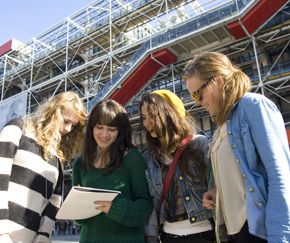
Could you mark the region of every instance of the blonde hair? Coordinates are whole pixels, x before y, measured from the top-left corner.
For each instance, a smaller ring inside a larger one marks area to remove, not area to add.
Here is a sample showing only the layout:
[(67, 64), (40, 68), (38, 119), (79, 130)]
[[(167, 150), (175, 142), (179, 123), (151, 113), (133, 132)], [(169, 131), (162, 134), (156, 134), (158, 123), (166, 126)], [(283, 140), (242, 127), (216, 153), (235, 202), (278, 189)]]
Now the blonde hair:
[(204, 82), (210, 82), (213, 78), (218, 76), (222, 78), (224, 82), (221, 92), (221, 111), (215, 116), (215, 121), (218, 125), (222, 125), (225, 121), (235, 103), (242, 98), (243, 95), (250, 90), (251, 86), (251, 82), (248, 76), (240, 70), (237, 66), (233, 65), (227, 56), (221, 53), (215, 52), (202, 52), (194, 57), (193, 59), (188, 62), (184, 69), (182, 77), (184, 81), (195, 76)]
[[(83, 102), (76, 93), (69, 91), (58, 94), (40, 106), (35, 113), (27, 117), (27, 127), (30, 132), (34, 133), (37, 143), (44, 149), (44, 158), (47, 159), (55, 154), (59, 158), (61, 162), (70, 162), (70, 160), (76, 157), (82, 151), (81, 145), (84, 136), (83, 133), (83, 129), (86, 123), (86, 111)], [(76, 112), (79, 119), (78, 124), (67, 134), (61, 137), (59, 131), (59, 130), (64, 123), (61, 113), (68, 105), (71, 105)]]

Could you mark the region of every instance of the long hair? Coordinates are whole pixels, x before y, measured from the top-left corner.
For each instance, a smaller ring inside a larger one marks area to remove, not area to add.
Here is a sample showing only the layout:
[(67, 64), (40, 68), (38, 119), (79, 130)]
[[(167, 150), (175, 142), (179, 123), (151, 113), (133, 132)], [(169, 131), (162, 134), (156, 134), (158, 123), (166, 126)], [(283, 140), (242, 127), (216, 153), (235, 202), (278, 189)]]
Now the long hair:
[(224, 86), (222, 87), (220, 99), (221, 99), (221, 111), (215, 116), (215, 121), (218, 125), (222, 125), (225, 121), (235, 103), (242, 98), (243, 95), (250, 90), (251, 86), (251, 82), (248, 76), (240, 70), (237, 66), (233, 65), (227, 56), (221, 53), (215, 52), (204, 52), (197, 55), (191, 60), (187, 64), (184, 69), (183, 74), (183, 80), (187, 81), (190, 77), (191, 78), (195, 76), (204, 82), (208, 80), (212, 80), (214, 77), (219, 76), (223, 78), (224, 82)]
[(117, 102), (113, 100), (107, 99), (98, 102), (92, 109), (87, 122), (83, 153), (83, 169), (89, 171), (97, 154), (97, 144), (94, 138), (93, 133), (93, 129), (97, 124), (101, 125), (105, 125), (113, 127), (117, 127), (118, 131), (118, 135), (116, 139), (106, 151), (105, 154), (105, 158), (109, 156), (110, 162), (106, 165), (106, 169), (104, 175), (109, 173), (114, 170), (120, 169), (123, 164), (123, 159), (125, 151), (134, 147), (132, 143), (132, 132), (130, 123), (128, 115), (124, 107)]
[[(45, 159), (55, 155), (63, 162), (70, 162), (70, 160), (74, 158), (81, 152), (82, 146), (81, 146), (83, 139), (83, 129), (86, 123), (86, 111), (83, 102), (76, 93), (70, 91), (64, 92), (54, 96), (51, 100), (47, 101), (40, 106), (34, 114), (27, 116), (27, 126), (29, 130), (35, 134), (37, 143), (43, 147)], [(61, 113), (69, 104), (74, 108), (79, 119), (78, 124), (67, 134), (61, 137), (59, 133), (59, 130), (64, 123)]]
[[(145, 93), (142, 97), (139, 106), (141, 116), (140, 119), (140, 125), (143, 129), (145, 131), (147, 144), (149, 153), (151, 153), (156, 160), (164, 164), (164, 154), (166, 154), (173, 158), (180, 144), (187, 136), (194, 131), (195, 124), (193, 119), (186, 111), (186, 117), (182, 119), (175, 109), (172, 103), (159, 95), (154, 93)], [(203, 155), (202, 151), (198, 149), (193, 149), (190, 141), (186, 147), (179, 159), (178, 162), (182, 172), (188, 175), (192, 178), (197, 177), (201, 179), (204, 178), (204, 173), (205, 169)], [(144, 126), (142, 116), (142, 106), (146, 107), (149, 114), (154, 119), (157, 138), (152, 137), (148, 131)], [(196, 175), (192, 175), (189, 163), (191, 161), (196, 165)], [(159, 138), (162, 138), (162, 144), (159, 139)]]

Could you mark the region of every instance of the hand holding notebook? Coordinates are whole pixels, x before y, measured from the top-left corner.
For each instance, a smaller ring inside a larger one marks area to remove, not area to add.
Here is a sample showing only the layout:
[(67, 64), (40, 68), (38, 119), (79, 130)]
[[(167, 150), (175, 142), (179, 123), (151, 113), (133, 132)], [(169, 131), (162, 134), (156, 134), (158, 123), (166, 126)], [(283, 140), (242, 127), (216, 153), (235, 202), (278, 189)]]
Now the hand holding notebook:
[(56, 216), (57, 219), (68, 219), (72, 220), (83, 219), (89, 218), (97, 215), (103, 211), (96, 209), (100, 205), (94, 204), (94, 201), (113, 201), (117, 195), (118, 195), (122, 192), (116, 191), (100, 189), (83, 187), (73, 186), (68, 195), (63, 203)]

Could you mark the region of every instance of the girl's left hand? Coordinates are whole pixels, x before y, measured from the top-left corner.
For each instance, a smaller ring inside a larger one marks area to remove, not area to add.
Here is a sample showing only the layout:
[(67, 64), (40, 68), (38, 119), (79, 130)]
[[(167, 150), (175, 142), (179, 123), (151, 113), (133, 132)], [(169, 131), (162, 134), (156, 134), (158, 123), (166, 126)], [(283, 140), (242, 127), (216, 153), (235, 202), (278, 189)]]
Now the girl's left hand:
[(95, 208), (98, 210), (100, 210), (104, 212), (104, 213), (108, 213), (112, 204), (112, 202), (104, 201), (94, 201), (94, 204), (99, 205)]

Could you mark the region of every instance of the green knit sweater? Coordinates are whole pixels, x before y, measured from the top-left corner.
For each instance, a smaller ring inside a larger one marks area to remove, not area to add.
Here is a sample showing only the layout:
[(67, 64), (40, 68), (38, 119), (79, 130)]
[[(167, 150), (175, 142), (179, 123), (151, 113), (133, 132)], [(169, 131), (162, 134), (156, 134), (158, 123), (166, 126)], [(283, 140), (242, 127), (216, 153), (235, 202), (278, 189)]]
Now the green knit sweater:
[(146, 165), (141, 153), (136, 149), (132, 149), (129, 153), (125, 155), (123, 162), (123, 168), (112, 172), (107, 175), (103, 176), (104, 169), (98, 169), (94, 167), (89, 171), (82, 172), (82, 158), (77, 159), (73, 166), (73, 171), (72, 182), (73, 186), (80, 185), (86, 187), (114, 190), (122, 191), (121, 193), (113, 202), (108, 214), (102, 212), (101, 214), (85, 220), (77, 220), (76, 223), (82, 226), (80, 238), (80, 243), (92, 243), (99, 242), (110, 243), (116, 243), (120, 242), (125, 243), (131, 243), (129, 242), (140, 243), (145, 242), (145, 237), (142, 225), (146, 216), (151, 213), (153, 206), (151, 198), (149, 193), (145, 176)]

